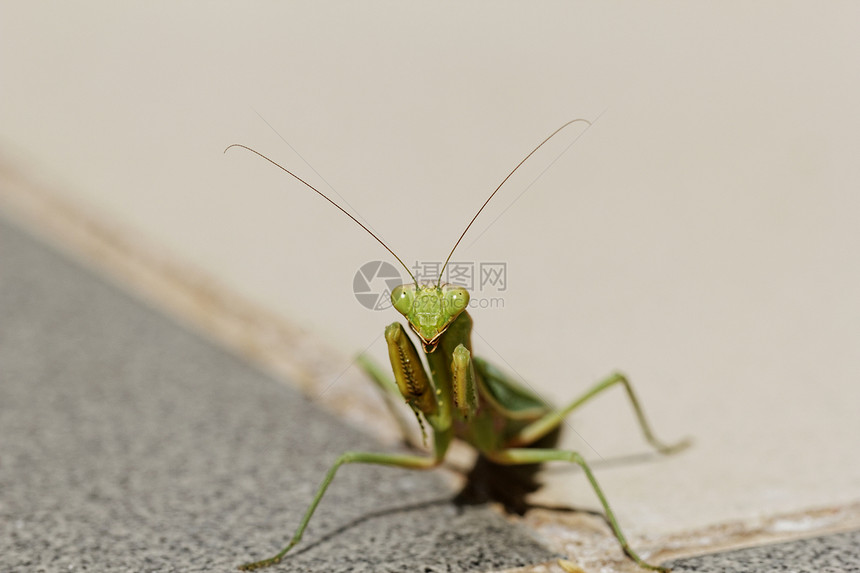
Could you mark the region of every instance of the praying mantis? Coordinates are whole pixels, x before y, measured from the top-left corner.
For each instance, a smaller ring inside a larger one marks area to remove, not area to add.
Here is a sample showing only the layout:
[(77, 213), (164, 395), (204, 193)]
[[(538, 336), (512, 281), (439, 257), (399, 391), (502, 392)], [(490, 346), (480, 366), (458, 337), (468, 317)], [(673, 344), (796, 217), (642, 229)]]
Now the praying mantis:
[[(553, 461), (562, 461), (579, 465), (602, 506), (606, 519), (625, 554), (642, 568), (659, 571), (667, 569), (645, 562), (629, 545), (602, 489), (585, 459), (578, 452), (553, 448), (559, 428), (567, 415), (609, 388), (621, 386), (625, 391), (646, 441), (660, 453), (667, 454), (679, 451), (688, 445), (688, 439), (669, 446), (656, 438), (628, 378), (618, 372), (600, 381), (564, 407), (553, 408), (536, 394), (490, 363), (472, 354), (471, 334), (472, 320), (467, 310), (470, 294), (465, 288), (441, 283), (444, 271), (461, 241), (485, 207), (522, 164), (565, 127), (577, 122), (591, 123), (583, 119), (574, 119), (563, 124), (526, 155), (489, 196), (471, 220), (452, 248), (435, 283), (420, 284), (405, 263), (374, 233), (334, 201), (291, 171), (250, 147), (235, 143), (224, 149), (242, 148), (259, 156), (282, 170), (322, 197), (346, 215), (369, 234), (391, 254), (412, 278), (412, 283), (394, 288), (391, 293), (392, 306), (403, 316), (420, 343), (422, 352), (418, 351), (401, 324), (396, 321), (385, 328), (385, 338), (394, 378), (365, 356), (357, 361), (390, 402), (392, 397), (402, 399), (415, 412), (423, 433), (425, 421), (432, 433), (432, 452), (420, 454), (347, 452), (339, 456), (329, 469), (288, 544), (274, 556), (239, 566), (239, 570), (250, 571), (278, 564), (300, 540), (321, 499), (340, 468), (348, 464), (372, 464), (424, 470), (435, 468), (443, 462), (452, 440), (459, 439), (474, 447), (482, 456), (497, 466), (533, 465)], [(421, 357), (422, 353), (429, 368), (429, 376)]]

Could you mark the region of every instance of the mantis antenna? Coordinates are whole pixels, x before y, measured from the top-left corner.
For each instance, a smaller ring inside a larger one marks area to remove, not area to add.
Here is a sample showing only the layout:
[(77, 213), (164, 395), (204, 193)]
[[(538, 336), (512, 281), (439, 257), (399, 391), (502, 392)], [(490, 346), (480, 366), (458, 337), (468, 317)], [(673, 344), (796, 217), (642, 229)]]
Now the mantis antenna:
[(343, 213), (370, 235), (386, 249), (403, 267), (418, 287), (418, 282), (405, 263), (381, 239), (366, 226), (359, 221), (351, 214), (330, 198), (300, 177), (265, 155), (247, 146), (240, 144), (230, 144), (224, 151), (224, 153), (235, 147), (244, 149), (255, 154), (279, 168), (315, 192)]
[(520, 161), (514, 168), (502, 181), (489, 196), (480, 208), (475, 214), (455, 243), (443, 265), (437, 283), (437, 287), (441, 285), (441, 281), (445, 270), (454, 252), (474, 222), (487, 205), (493, 198), (499, 190), (518, 169), (536, 152), (546, 143), (566, 127), (577, 122), (583, 122), (591, 126), (591, 122), (582, 118), (578, 118), (567, 122), (557, 129), (547, 137)]

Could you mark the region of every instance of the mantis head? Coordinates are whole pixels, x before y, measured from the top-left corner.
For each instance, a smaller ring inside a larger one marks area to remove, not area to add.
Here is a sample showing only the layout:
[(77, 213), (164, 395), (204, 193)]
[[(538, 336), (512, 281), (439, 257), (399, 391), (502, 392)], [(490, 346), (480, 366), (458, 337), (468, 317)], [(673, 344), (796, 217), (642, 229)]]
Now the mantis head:
[(446, 284), (440, 286), (430, 285), (406, 284), (395, 288), (391, 294), (391, 301), (396, 310), (406, 318), (411, 328), (421, 339), (425, 352), (430, 353), (434, 351), (440, 337), (450, 325), (461, 313), (467, 307), (469, 300), (469, 292), (464, 288)]

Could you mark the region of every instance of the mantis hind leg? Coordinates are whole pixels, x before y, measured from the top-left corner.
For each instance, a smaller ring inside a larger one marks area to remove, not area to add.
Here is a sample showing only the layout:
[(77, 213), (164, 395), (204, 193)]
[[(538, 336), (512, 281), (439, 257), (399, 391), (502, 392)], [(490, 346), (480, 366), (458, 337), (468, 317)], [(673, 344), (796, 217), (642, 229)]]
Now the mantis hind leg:
[(553, 411), (525, 427), (514, 436), (509, 443), (518, 446), (530, 444), (552, 431), (560, 425), (564, 418), (577, 408), (607, 389), (617, 385), (623, 386), (636, 415), (639, 424), (645, 438), (657, 451), (663, 454), (675, 453), (687, 447), (691, 442), (687, 439), (670, 445), (658, 440), (654, 434), (635, 393), (627, 377), (620, 373), (615, 373), (596, 384), (590, 389), (574, 400), (566, 407)]
[(581, 467), (590, 483), (603, 508), (607, 520), (624, 553), (641, 567), (652, 570), (668, 573), (668, 569), (650, 564), (645, 561), (631, 549), (622, 531), (603, 491), (584, 458), (578, 452), (553, 449), (521, 448), (512, 448), (489, 454), (492, 460), (499, 464), (509, 465), (532, 464), (553, 461), (565, 461), (575, 463)]
[(338, 470), (342, 465), (350, 463), (360, 463), (393, 466), (415, 469), (430, 469), (439, 464), (440, 460), (436, 458), (407, 455), (360, 452), (348, 452), (341, 455), (327, 472), (324, 479), (288, 545), (277, 554), (269, 558), (241, 565), (239, 569), (245, 571), (252, 571), (279, 563), (287, 552), (299, 543), (306, 528), (319, 503)]

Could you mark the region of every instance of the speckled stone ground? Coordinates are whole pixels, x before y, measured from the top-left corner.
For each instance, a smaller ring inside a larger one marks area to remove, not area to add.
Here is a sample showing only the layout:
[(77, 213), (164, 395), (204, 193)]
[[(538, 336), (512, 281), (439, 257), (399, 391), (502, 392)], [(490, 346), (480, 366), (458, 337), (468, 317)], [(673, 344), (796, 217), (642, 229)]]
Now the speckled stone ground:
[(664, 564), (679, 572), (715, 573), (719, 572), (756, 573), (782, 572), (789, 573), (847, 573), (860, 571), (860, 531), (849, 532), (784, 543), (755, 547), (673, 561)]
[[(329, 464), (344, 450), (381, 448), (372, 440), (317, 409), (302, 396), (134, 300), (107, 283), (0, 221), (0, 568), (1, 572), (106, 571), (230, 571), (245, 560), (264, 557), (279, 549), (292, 532)], [(376, 572), (412, 571), (433, 572), (488, 571), (544, 561), (554, 556), (523, 531), (486, 508), (457, 509), (450, 503), (451, 493), (434, 474), (369, 466), (342, 468), (307, 532), (304, 544), (275, 571)]]

